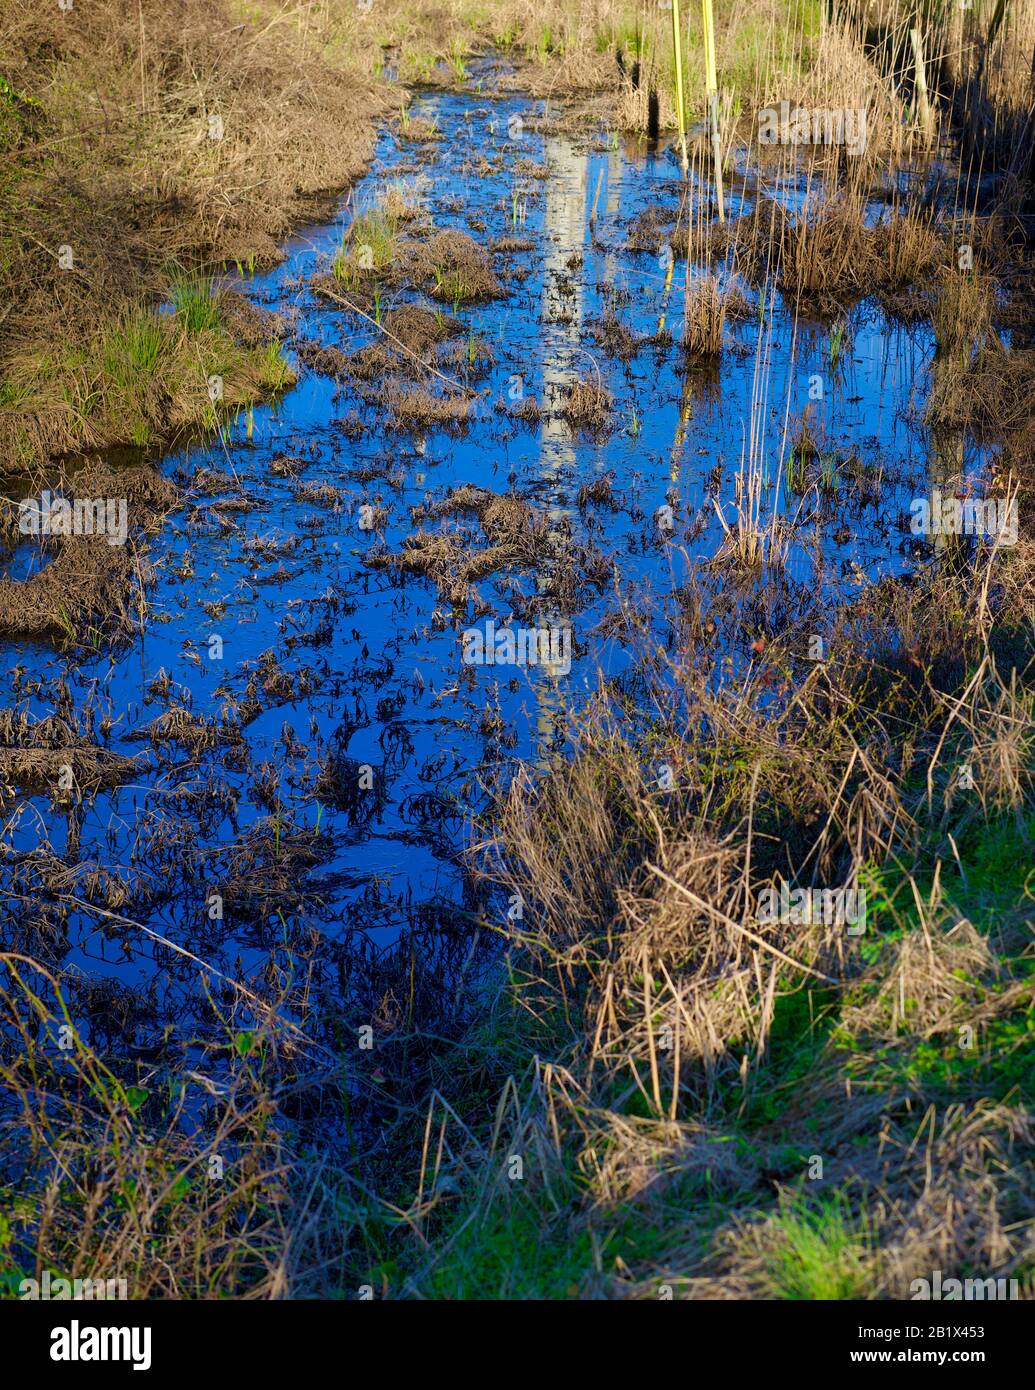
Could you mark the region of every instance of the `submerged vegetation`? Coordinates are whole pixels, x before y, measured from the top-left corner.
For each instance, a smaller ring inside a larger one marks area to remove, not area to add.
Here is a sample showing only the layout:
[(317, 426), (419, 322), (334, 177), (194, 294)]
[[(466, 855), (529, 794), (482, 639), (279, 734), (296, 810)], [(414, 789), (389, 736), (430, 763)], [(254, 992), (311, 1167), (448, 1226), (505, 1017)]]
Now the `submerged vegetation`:
[[(682, 70), (690, 118), (689, 179), (680, 170), (670, 12), (654, 6), (336, 4), (36, 7), (0, 0), (0, 428), (0, 622), (11, 669), (0, 721), (0, 1290), (15, 1298), (26, 1277), (126, 1278), (133, 1298), (907, 1298), (917, 1278), (1006, 1278), (1034, 1297), (1035, 600), (1031, 90), (1035, 21), (1021, 5), (920, 6), (928, 106), (898, 5), (758, 0), (715, 15), (726, 216), (714, 205), (700, 16), (687, 18)], [(781, 104), (854, 113), (862, 145), (759, 140), (759, 112)], [(26, 528), (57, 500), (91, 529)], [(293, 227), (334, 211), (338, 221), (283, 250)], [(121, 535), (103, 532), (106, 499), (125, 502)]]

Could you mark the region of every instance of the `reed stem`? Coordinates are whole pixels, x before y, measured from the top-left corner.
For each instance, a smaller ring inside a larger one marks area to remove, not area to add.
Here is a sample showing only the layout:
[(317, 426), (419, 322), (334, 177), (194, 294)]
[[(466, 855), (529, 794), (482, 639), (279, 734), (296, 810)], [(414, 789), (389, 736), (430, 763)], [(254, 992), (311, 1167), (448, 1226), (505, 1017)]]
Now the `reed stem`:
[(681, 155), (681, 165), (684, 176), (688, 175), (689, 165), (687, 152), (686, 129), (685, 98), (683, 76), (681, 30), (679, 0), (672, 0), (673, 41), (676, 90), (676, 103)]
[(721, 141), (719, 126), (719, 116), (714, 24), (712, 0), (702, 0), (702, 9), (705, 55), (708, 121), (711, 137), (718, 215), (720, 223), (725, 221), (724, 193), (722, 170)]

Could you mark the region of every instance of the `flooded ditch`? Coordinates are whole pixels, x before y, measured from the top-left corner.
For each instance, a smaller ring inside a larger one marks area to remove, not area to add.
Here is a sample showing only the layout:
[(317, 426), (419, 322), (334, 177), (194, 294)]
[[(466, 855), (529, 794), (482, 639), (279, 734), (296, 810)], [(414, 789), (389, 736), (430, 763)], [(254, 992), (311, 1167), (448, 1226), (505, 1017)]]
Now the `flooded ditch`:
[[(921, 423), (935, 346), (932, 330), (865, 298), (832, 321), (806, 320), (774, 290), (723, 276), (731, 298), (720, 355), (689, 357), (679, 346), (687, 275), (693, 290), (707, 267), (668, 252), (684, 188), (673, 152), (628, 143), (606, 130), (575, 135), (539, 102), (471, 93), (418, 96), (403, 124), (381, 134), (372, 167), (331, 219), (293, 236), (274, 271), (236, 276), (233, 286), (258, 308), (282, 316), (298, 381), (271, 404), (240, 412), (219, 436), (163, 457), (159, 469), (179, 496), (159, 521), (138, 502), (152, 567), (138, 639), (119, 643), (77, 631), (72, 651), (7, 638), (9, 740), (35, 749), (5, 802), (6, 939), (69, 973), (75, 1004), (93, 1040), (160, 1063), (174, 1017), (195, 1043), (211, 1028), (207, 990), (226, 976), (293, 1015), (322, 1046), (372, 1016), (391, 1027), (413, 1016), (415, 995), (454, 1002), (460, 981), (492, 952), (472, 953), (481, 920), (498, 911), (462, 869), (473, 817), (516, 765), (563, 755), (568, 715), (602, 679), (622, 680), (642, 643), (681, 641), (671, 619), (690, 575), (707, 575), (715, 607), (700, 620), (702, 662), (748, 664), (773, 626), (927, 560), (909, 530), (910, 503), (934, 485), (980, 474), (985, 460), (964, 435), (936, 436)], [(365, 216), (413, 252), (452, 231), (465, 237), (412, 277), (369, 276), (354, 221)], [(728, 551), (746, 514), (772, 549), (749, 575), (730, 567)], [(4, 573), (21, 583), (44, 563), (35, 541), (14, 545)], [(731, 189), (731, 216), (749, 211), (758, 191), (748, 178)], [(51, 773), (68, 762), (85, 799), (66, 798)], [(800, 208), (803, 190), (792, 180), (766, 194)], [(126, 462), (113, 459), (107, 479), (116, 489)]]

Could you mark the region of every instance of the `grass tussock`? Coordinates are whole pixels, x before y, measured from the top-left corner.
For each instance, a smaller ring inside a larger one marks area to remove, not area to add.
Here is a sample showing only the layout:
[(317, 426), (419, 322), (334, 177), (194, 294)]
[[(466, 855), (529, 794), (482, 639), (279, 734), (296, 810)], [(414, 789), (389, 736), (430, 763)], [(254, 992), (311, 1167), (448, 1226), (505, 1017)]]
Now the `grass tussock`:
[(613, 412), (613, 401), (607, 389), (597, 380), (577, 380), (568, 388), (563, 405), (563, 416), (574, 429), (598, 433), (608, 428)]
[[(939, 227), (931, 210), (910, 204), (891, 208), (874, 223), (867, 217), (866, 199), (861, 189), (838, 190), (819, 184), (807, 196), (800, 212), (793, 215), (771, 200), (760, 199), (745, 216), (706, 230), (707, 248), (752, 283), (759, 284), (772, 277), (783, 293), (811, 312), (829, 316), (867, 296), (874, 295), (898, 309), (905, 289), (914, 294), (930, 286), (952, 255), (946, 231)], [(681, 228), (672, 239), (673, 252), (681, 255), (696, 247), (695, 235)]]
[(726, 299), (715, 276), (708, 276), (690, 289), (685, 302), (683, 348), (688, 356), (714, 358), (721, 356), (724, 342), (724, 329), (726, 318)]

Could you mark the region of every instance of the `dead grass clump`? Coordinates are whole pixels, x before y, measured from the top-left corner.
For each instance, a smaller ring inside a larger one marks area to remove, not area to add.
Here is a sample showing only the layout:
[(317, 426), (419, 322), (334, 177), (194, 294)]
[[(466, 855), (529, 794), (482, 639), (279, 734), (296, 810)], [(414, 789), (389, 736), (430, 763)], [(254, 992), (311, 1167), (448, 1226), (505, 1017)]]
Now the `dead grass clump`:
[[(537, 790), (519, 778), (502, 808), (500, 832), (508, 853), (506, 880), (526, 904), (523, 924), (514, 933), (529, 956), (531, 976), (544, 979), (557, 967), (574, 981), (584, 977), (590, 992), (579, 994), (587, 1014), (586, 1033), (605, 1068), (612, 1046), (616, 1061), (630, 1052), (649, 1067), (651, 1101), (663, 1114), (676, 1105), (670, 1044), (661, 1049), (643, 1019), (680, 1031), (681, 1085), (693, 1089), (736, 1062), (728, 1051), (756, 1014), (755, 952), (762, 947), (768, 973), (807, 948), (806, 969), (822, 946), (819, 938), (804, 949), (792, 924), (775, 928), (751, 925), (754, 912), (746, 898), (745, 864), (733, 840), (716, 839), (716, 826), (706, 823), (699, 802), (686, 789), (695, 754), (658, 748), (651, 759), (672, 779), (673, 793), (665, 796), (644, 778), (640, 758), (617, 732), (603, 728), (587, 734), (575, 759)], [(586, 933), (583, 922), (608, 923), (604, 934)], [(648, 991), (643, 983), (645, 970), (653, 977)]]
[(685, 302), (684, 331), (682, 346), (687, 355), (693, 357), (715, 358), (721, 356), (724, 343), (724, 330), (726, 314), (726, 299), (715, 276), (707, 276), (692, 285)]
[[(877, 966), (871, 971), (866, 986), (856, 991), (861, 1002), (845, 1004), (841, 1014), (845, 1037), (857, 1042), (857, 1058), (848, 1063), (848, 1070), (858, 1085), (877, 1090), (877, 1079), (863, 1076), (861, 1059), (870, 1053), (907, 1055), (912, 1048), (932, 1044), (957, 1046), (961, 1028), (970, 1027), (979, 1037), (991, 1021), (1031, 1002), (1032, 989), (1025, 981), (1010, 981), (996, 954), (997, 945), (957, 913), (940, 905), (924, 904), (922, 932), (905, 934), (899, 941), (887, 945)], [(922, 1097), (925, 1087), (921, 1079), (913, 1087)], [(931, 1089), (937, 1096), (937, 1077)]]
[(439, 397), (424, 389), (404, 390), (393, 388), (386, 394), (391, 413), (390, 420), (395, 427), (407, 430), (423, 430), (434, 427), (459, 428), (469, 422), (473, 404), (477, 397), (470, 393), (454, 394)]
[(465, 328), (457, 318), (442, 311), (433, 312), (416, 305), (405, 305), (397, 309), (390, 310), (383, 316), (382, 326), (391, 337), (413, 353), (422, 354), (429, 348), (461, 334)]
[[(626, 239), (626, 246), (632, 251), (656, 253), (670, 241), (674, 216), (670, 209), (656, 205), (651, 205), (641, 211), (630, 224)], [(673, 246), (673, 254), (686, 254), (686, 230), (684, 227), (683, 234), (682, 251)]]
[(289, 325), (283, 316), (258, 306), (239, 292), (224, 286), (218, 292), (219, 313), (223, 327), (233, 341), (245, 348), (256, 348), (281, 341), (289, 332)]
[(1035, 695), (1018, 677), (1016, 669), (1011, 670), (1009, 680), (1004, 680), (993, 661), (972, 688), (967, 718), (970, 742), (969, 754), (978, 798), (987, 817), (998, 812), (1010, 811), (1019, 816), (1032, 797), (1035, 780)]
[(701, 229), (692, 223), (679, 223), (669, 241), (673, 255), (682, 259), (694, 258), (703, 251), (713, 261), (727, 263), (750, 284), (759, 284), (773, 271), (775, 264), (775, 250), (789, 234), (792, 219), (776, 200), (758, 197), (747, 213)]
[(447, 535), (419, 530), (405, 539), (401, 551), (394, 553), (369, 551), (364, 560), (371, 568), (413, 574), (430, 579), (436, 586), (442, 599), (456, 609), (467, 605), (470, 594), (467, 578), (469, 562), (462, 545)]
[(536, 529), (536, 516), (527, 503), (512, 494), (503, 495), (491, 493), (471, 502), (485, 533), (496, 543), (514, 542), (526, 533)]
[[(337, 512), (343, 509), (349, 496), (345, 490), (330, 483), (299, 482), (292, 487), (292, 497), (299, 502), (329, 508)], [(375, 522), (375, 529), (377, 523), (382, 519), (378, 517)]]
[(299, 361), (305, 366), (318, 373), (340, 379), (353, 369), (354, 358), (333, 345), (329, 346), (308, 339), (298, 341), (295, 346)]
[(0, 777), (7, 786), (28, 794), (48, 794), (58, 801), (71, 800), (80, 794), (117, 786), (138, 771), (139, 761), (97, 745), (55, 715), (33, 720), (25, 711), (9, 709), (0, 710)]
[(425, 242), (418, 244), (410, 253), (408, 272), (414, 281), (423, 285), (434, 298), (453, 305), (472, 303), (501, 297), (505, 291), (493, 272), (487, 253), (464, 233), (451, 229), (437, 233)]
[(600, 381), (577, 380), (568, 388), (561, 414), (574, 429), (596, 433), (604, 431), (610, 426), (613, 407), (613, 401), (610, 394)]
[(829, 444), (822, 424), (813, 420), (811, 404), (803, 409), (799, 418), (790, 424), (789, 431), (792, 452), (796, 459), (804, 464), (809, 464), (819, 459)]
[[(279, 811), (276, 815), (257, 820), (229, 849), (219, 875), (220, 890), (228, 908), (250, 922), (281, 921), (318, 905), (318, 894), (309, 882), (310, 870), (325, 861), (331, 852), (325, 837), (311, 827), (297, 825)], [(213, 873), (209, 864), (205, 872)]]
[[(389, 374), (431, 366), (431, 349), (465, 331), (459, 320), (441, 310), (432, 311), (417, 304), (408, 304), (374, 317), (376, 308), (362, 290), (352, 289), (343, 294), (340, 280), (325, 275), (312, 282), (312, 287), (320, 294), (364, 317), (381, 335), (374, 341), (349, 355), (334, 347), (324, 348), (315, 344), (303, 344), (303, 361), (317, 369), (339, 377), (347, 372), (356, 380), (373, 381)], [(416, 402), (403, 403), (402, 414), (408, 419), (416, 412)]]
[(359, 349), (347, 358), (347, 370), (355, 379), (366, 382), (379, 381), (388, 373), (406, 370), (407, 364), (405, 360), (378, 341)]
[(901, 212), (895, 211), (878, 221), (867, 237), (867, 263), (871, 265), (876, 284), (882, 288), (893, 289), (924, 286), (942, 259), (943, 245), (931, 214), (910, 207)]
[(935, 371), (926, 410), (930, 422), (969, 428), (982, 437), (1005, 436), (1008, 447), (1015, 442), (1012, 436), (1024, 438), (1031, 418), (1031, 403), (1035, 387), (1035, 350), (1022, 348), (1008, 349), (993, 332), (971, 362), (948, 360)]
[(396, 123), (397, 136), (400, 140), (410, 143), (430, 143), (439, 141), (444, 137), (436, 122), (420, 117), (407, 118)]
[[(1035, 1190), (1028, 1161), (1034, 1138), (1030, 1114), (1021, 1107), (980, 1102), (928, 1111), (922, 1125), (900, 1126), (889, 1135), (888, 1174), (875, 1207), (880, 1220), (882, 1282), (888, 1296), (900, 1299), (912, 1297), (916, 1278), (932, 1282), (934, 1270), (940, 1270), (942, 1279), (976, 1276), (985, 1290), (988, 1278), (1017, 1279), (1017, 1297), (1032, 1298), (1030, 1265), (1035, 1249), (1032, 1229), (1035, 1218)], [(913, 1156), (918, 1144), (923, 1144), (925, 1163), (918, 1166)]]
[(502, 236), (493, 239), (489, 248), (492, 253), (507, 256), (537, 250), (539, 245), (532, 239), (512, 236)]
[(587, 326), (592, 337), (608, 356), (615, 357), (624, 362), (630, 361), (642, 345), (641, 341), (633, 331), (619, 319), (613, 310), (607, 310), (600, 319), (591, 321)]
[[(944, 257), (944, 248), (932, 213), (913, 204), (893, 211), (872, 226), (868, 223), (865, 190), (852, 184), (846, 188), (813, 190), (793, 216), (771, 199), (759, 198), (747, 215), (708, 228), (704, 240), (711, 256), (723, 259), (750, 283), (760, 284), (771, 274), (788, 297), (825, 316), (866, 295), (914, 293), (928, 285)], [(687, 227), (680, 227), (671, 241), (675, 255), (699, 250)]]
[(243, 744), (243, 737), (239, 724), (232, 718), (207, 717), (178, 704), (174, 704), (150, 722), (131, 731), (127, 736), (135, 740), (146, 741), (156, 748), (163, 748), (175, 743), (196, 757), (224, 746), (240, 748)]
[(60, 638), (71, 643), (95, 645), (101, 638), (121, 638), (136, 630), (141, 618), (148, 564), (138, 542), (142, 533), (155, 531), (163, 515), (175, 505), (177, 494), (172, 485), (153, 469), (141, 466), (115, 471), (99, 463), (88, 464), (72, 477), (66, 491), (70, 501), (126, 503), (127, 537), (124, 544), (112, 544), (107, 533), (77, 534), (40, 538), (50, 559), (39, 572), (23, 582), (0, 577), (0, 633), (15, 638)]
[(614, 473), (610, 472), (604, 476), (597, 479), (592, 484), (582, 484), (577, 492), (576, 505), (581, 509), (593, 503), (614, 507), (616, 505), (613, 490)]
[(991, 321), (994, 304), (994, 286), (989, 278), (974, 271), (963, 272), (951, 267), (944, 267), (938, 276), (932, 318), (937, 345), (940, 351), (962, 365), (969, 365), (975, 350), (986, 342), (992, 329)]
[(525, 502), (510, 494), (502, 495), (467, 484), (432, 505), (413, 509), (413, 521), (418, 524), (468, 512), (473, 513), (490, 544), (482, 549), (473, 549), (468, 536), (445, 531), (431, 532), (422, 527), (405, 540), (402, 550), (395, 554), (369, 553), (366, 562), (376, 568), (400, 570), (426, 576), (436, 584), (442, 597), (454, 607), (463, 607), (472, 596), (472, 585), (504, 568), (535, 568), (541, 563), (548, 541), (547, 519), (537, 516)]
[(410, 185), (394, 183), (386, 189), (382, 200), (382, 204), (386, 217), (398, 225), (416, 221), (422, 217), (421, 189), (419, 184)]
[(537, 399), (533, 397), (527, 397), (511, 408), (508, 415), (532, 427), (538, 426), (542, 418), (542, 409)]
[(861, 200), (847, 195), (808, 203), (797, 219), (783, 219), (778, 247), (778, 284), (791, 298), (810, 302), (823, 312), (860, 295), (866, 287), (867, 259), (865, 254), (866, 233)]

